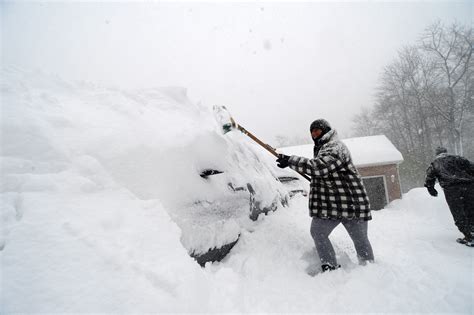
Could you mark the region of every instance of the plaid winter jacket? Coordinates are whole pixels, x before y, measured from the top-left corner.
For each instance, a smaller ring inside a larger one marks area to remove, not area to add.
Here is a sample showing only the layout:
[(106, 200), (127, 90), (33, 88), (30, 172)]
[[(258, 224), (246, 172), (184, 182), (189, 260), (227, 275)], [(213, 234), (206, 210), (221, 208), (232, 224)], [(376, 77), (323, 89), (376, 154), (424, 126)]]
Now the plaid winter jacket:
[(310, 159), (296, 156), (291, 156), (289, 160), (289, 166), (293, 169), (311, 176), (309, 203), (309, 208), (310, 216), (314, 216), (325, 219), (356, 218), (366, 220), (371, 220), (370, 206), (368, 197), (360, 176), (352, 161), (350, 153), (345, 145), (337, 139), (335, 130), (331, 130), (320, 139), (320, 145), (315, 147), (314, 158)]

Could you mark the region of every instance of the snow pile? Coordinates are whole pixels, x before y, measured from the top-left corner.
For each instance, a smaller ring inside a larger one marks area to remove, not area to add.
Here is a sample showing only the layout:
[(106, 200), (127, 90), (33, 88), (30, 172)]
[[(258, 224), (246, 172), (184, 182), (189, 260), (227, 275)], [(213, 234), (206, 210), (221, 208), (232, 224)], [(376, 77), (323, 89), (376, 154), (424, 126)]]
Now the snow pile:
[[(79, 185), (70, 182), (84, 180), (71, 172), (59, 175), (53, 179), (61, 188), (51, 191), (37, 185), (35, 190), (26, 189), (19, 193), (9, 193), (2, 196), (3, 202), (7, 201), (7, 209), (2, 212), (15, 221), (11, 227), (1, 254), (2, 276), (2, 313), (29, 312), (95, 312), (99, 311), (132, 312), (138, 309), (146, 312), (179, 310), (185, 312), (193, 310), (200, 306), (201, 293), (208, 289), (197, 264), (191, 260), (179, 240), (180, 232), (159, 203), (139, 201), (124, 190), (110, 188), (93, 192), (82, 192)], [(187, 304), (179, 304), (176, 297), (190, 296)], [(51, 175), (46, 173), (41, 176), (45, 179)], [(8, 208), (9, 201), (16, 205)]]
[[(369, 225), (369, 234), (376, 258), (376, 263), (364, 267), (358, 266), (355, 252), (344, 228), (338, 227), (331, 236), (342, 269), (326, 274), (318, 274), (319, 264), (309, 232), (310, 219), (307, 214), (307, 199), (300, 196), (291, 200), (290, 206), (260, 217), (258, 221), (243, 220), (238, 210), (218, 213), (212, 218), (227, 234), (217, 243), (240, 232), (240, 240), (223, 261), (202, 268), (190, 258), (183, 246), (182, 227), (196, 228), (195, 239), (211, 237), (192, 224), (173, 220), (193, 208), (200, 215), (209, 214), (205, 209), (224, 209), (248, 200), (236, 193), (227, 193), (227, 183), (246, 184), (249, 174), (255, 176), (253, 185), (266, 181), (271, 171), (255, 169), (261, 157), (249, 146), (236, 144), (245, 141), (238, 133), (221, 136), (202, 109), (187, 102), (181, 89), (157, 89), (131, 93), (84, 84), (73, 84), (54, 78), (8, 70), (4, 73), (2, 82), (1, 227), (0, 251), (1, 277), (0, 313), (62, 313), (253, 312), (382, 312), (473, 313), (473, 250), (458, 244), (454, 240), (459, 236), (442, 195), (432, 199), (423, 188), (413, 190), (384, 210), (373, 213), (374, 219)], [(204, 179), (197, 174), (204, 168), (226, 169), (231, 171)], [(261, 200), (274, 199), (273, 183), (262, 186)], [(246, 164), (244, 157), (256, 156)], [(204, 218), (200, 225), (209, 228)], [(206, 196), (196, 202), (195, 196)]]
[[(200, 292), (207, 290), (198, 285), (205, 283), (196, 263), (191, 260), (180, 242), (181, 231), (172, 221), (159, 200), (140, 200), (125, 187), (117, 183), (106, 164), (108, 160), (139, 146), (171, 143), (171, 139), (165, 136), (180, 131), (157, 115), (153, 103), (169, 104), (169, 116), (180, 118), (179, 112), (172, 112), (180, 104), (163, 92), (152, 98), (146, 91), (138, 96), (151, 98), (151, 103), (134, 102), (125, 94), (84, 84), (72, 84), (42, 75), (28, 74), (10, 69), (2, 73), (2, 92), (1, 221), (2, 231), (0, 239), (2, 274), (2, 312), (90, 312), (101, 310), (132, 312), (140, 306), (143, 311), (191, 311), (200, 305)], [(163, 140), (158, 142), (151, 115), (164, 127)], [(189, 124), (196, 123), (190, 116), (200, 117), (195, 109), (183, 106), (181, 111), (188, 112), (190, 117), (183, 117)], [(175, 299), (180, 296), (191, 296), (189, 303), (178, 306)], [(130, 290), (141, 293), (130, 297)], [(173, 143), (186, 143), (182, 138)]]

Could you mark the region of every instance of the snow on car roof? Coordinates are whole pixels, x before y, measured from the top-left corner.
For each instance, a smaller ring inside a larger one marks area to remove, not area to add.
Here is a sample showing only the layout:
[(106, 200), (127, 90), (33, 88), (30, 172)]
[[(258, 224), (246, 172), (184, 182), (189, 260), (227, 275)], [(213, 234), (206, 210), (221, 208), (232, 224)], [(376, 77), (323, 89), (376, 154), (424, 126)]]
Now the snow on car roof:
[[(342, 140), (346, 145), (351, 153), (355, 166), (360, 167), (367, 166), (393, 164), (400, 164), (403, 160), (403, 156), (385, 135), (378, 135), (374, 136), (360, 137), (344, 139)], [(278, 150), (283, 153), (290, 155), (296, 155), (310, 158), (313, 157), (313, 144), (302, 145), (279, 148)]]

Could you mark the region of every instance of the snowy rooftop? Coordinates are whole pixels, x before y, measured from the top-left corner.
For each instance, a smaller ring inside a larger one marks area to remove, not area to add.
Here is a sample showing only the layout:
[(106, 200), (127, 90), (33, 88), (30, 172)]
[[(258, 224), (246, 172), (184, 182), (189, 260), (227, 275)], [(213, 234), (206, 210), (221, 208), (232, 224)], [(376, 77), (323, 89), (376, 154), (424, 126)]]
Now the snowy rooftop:
[[(403, 160), (402, 155), (385, 135), (377, 135), (375, 136), (361, 137), (345, 139), (342, 140), (347, 146), (352, 156), (355, 166), (359, 167), (390, 164), (400, 164)], [(302, 145), (280, 148), (279, 151), (289, 155), (296, 155), (310, 158), (313, 157), (313, 144)]]

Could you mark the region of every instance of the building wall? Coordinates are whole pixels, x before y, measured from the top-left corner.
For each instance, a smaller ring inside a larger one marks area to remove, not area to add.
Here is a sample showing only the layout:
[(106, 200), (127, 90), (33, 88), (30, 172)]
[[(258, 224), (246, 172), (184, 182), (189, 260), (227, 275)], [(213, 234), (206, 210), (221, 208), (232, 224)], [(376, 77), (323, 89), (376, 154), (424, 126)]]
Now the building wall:
[(388, 197), (390, 202), (396, 199), (400, 199), (402, 196), (398, 167), (396, 164), (391, 164), (389, 165), (384, 165), (364, 167), (359, 167), (357, 168), (362, 177), (375, 176), (381, 176), (381, 175), (385, 176), (385, 181), (387, 185)]

